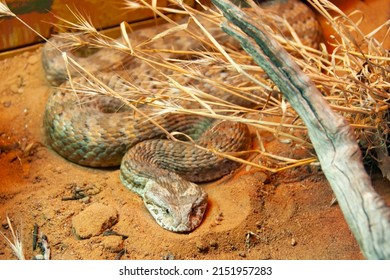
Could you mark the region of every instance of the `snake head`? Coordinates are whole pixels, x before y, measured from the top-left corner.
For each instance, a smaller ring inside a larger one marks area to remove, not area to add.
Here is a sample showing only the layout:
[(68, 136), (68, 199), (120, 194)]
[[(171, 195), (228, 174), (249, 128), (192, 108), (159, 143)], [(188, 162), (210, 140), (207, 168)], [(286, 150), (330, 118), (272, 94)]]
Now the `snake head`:
[(158, 181), (153, 180), (149, 180), (145, 186), (143, 196), (143, 200), (147, 208), (158, 224), (162, 227), (170, 231), (183, 233), (192, 231), (199, 226), (202, 221), (207, 205), (207, 193), (199, 186), (193, 183), (186, 181), (178, 176), (174, 176), (176, 174), (172, 174), (174, 179), (170, 176), (169, 178), (158, 178)]

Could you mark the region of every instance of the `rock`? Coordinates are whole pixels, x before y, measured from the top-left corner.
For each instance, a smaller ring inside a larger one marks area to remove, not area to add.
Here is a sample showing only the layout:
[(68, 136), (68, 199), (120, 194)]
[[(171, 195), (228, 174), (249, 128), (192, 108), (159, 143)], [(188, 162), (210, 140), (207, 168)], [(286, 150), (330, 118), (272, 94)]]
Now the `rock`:
[(297, 244), (297, 242), (293, 237), (290, 242), (291, 246), (296, 246)]
[(86, 204), (90, 203), (91, 199), (90, 196), (86, 196), (82, 198), (81, 197), (80, 201)]
[(169, 252), (164, 255), (162, 257), (163, 260), (174, 260), (175, 258), (174, 254), (170, 252)]
[(107, 236), (106, 238), (105, 236), (102, 242), (103, 245), (105, 250), (116, 253), (121, 251), (123, 248), (123, 238), (120, 236)]
[(77, 215), (73, 217), (72, 221), (72, 225), (74, 233), (78, 238), (82, 239), (86, 239), (101, 234), (105, 230), (113, 226), (118, 220), (118, 213), (115, 208), (98, 203), (94, 203), (85, 209)]
[(7, 220), (3, 220), (1, 224), (3, 229), (8, 229), (9, 227), (8, 221)]
[(196, 246), (198, 250), (198, 252), (203, 253), (207, 253), (209, 249), (209, 248), (208, 244), (204, 241), (198, 241), (196, 244)]
[(218, 247), (218, 245), (217, 241), (213, 240), (209, 242), (210, 247), (214, 248), (215, 249), (219, 248)]

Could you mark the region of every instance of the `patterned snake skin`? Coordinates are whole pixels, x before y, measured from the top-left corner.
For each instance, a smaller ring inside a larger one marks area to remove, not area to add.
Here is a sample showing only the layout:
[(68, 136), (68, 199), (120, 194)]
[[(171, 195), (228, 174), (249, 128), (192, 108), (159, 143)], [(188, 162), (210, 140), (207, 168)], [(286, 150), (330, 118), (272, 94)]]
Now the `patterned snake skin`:
[[(95, 73), (97, 78), (110, 89), (124, 96), (136, 93), (127, 86), (129, 80), (143, 92), (147, 92), (151, 96), (166, 89), (159, 88), (153, 81), (174, 74), (168, 70), (159, 71), (147, 64), (122, 53), (104, 49), (85, 57), (76, 57), (67, 48), (67, 42), (61, 37), (53, 37), (43, 49), (43, 64), (48, 80), (54, 85), (58, 85), (48, 100), (45, 112), (44, 121), (48, 142), (55, 151), (65, 158), (80, 165), (96, 167), (121, 166), (120, 178), (124, 185), (142, 197), (144, 204), (160, 226), (173, 232), (191, 232), (201, 223), (207, 204), (207, 195), (203, 188), (194, 183), (206, 182), (220, 178), (238, 167), (238, 163), (218, 156), (200, 147), (227, 153), (248, 150), (251, 146), (251, 139), (248, 127), (244, 124), (225, 121), (218, 121), (198, 116), (171, 113), (155, 115), (152, 120), (144, 117), (140, 111), (148, 115), (151, 109), (147, 106), (141, 104), (134, 110), (119, 99), (99, 93), (96, 83), (83, 77), (77, 77), (77, 71), (67, 69), (61, 56), (53, 44), (63, 51), (68, 51), (69, 55), (89, 71)], [(264, 8), (274, 11), (280, 16), (285, 16), (296, 30), (301, 30), (301, 40), (310, 45), (316, 45), (320, 36), (319, 26), (311, 10), (298, 1), (274, 1), (270, 4), (263, 4)], [(202, 49), (198, 41), (184, 32), (178, 32), (148, 46), (175, 49)], [(206, 83), (183, 76), (178, 78), (181, 84), (198, 88), (218, 97), (241, 106), (254, 106), (244, 98), (240, 100)], [(233, 81), (224, 71), (218, 70), (213, 71), (213, 64), (198, 68), (206, 76), (224, 83), (243, 85), (244, 81)], [(164, 29), (167, 26), (159, 26), (152, 29), (136, 31), (129, 35), (132, 42), (142, 42)], [(214, 26), (209, 29), (212, 35), (227, 43), (231, 40)], [(181, 141), (171, 141), (161, 127), (168, 132), (180, 133), (178, 137)], [(185, 134), (193, 138), (196, 145), (184, 139), (181, 134)], [(66, 81), (68, 72), (73, 76), (72, 83)], [(118, 66), (129, 70), (117, 73)], [(73, 91), (82, 84), (85, 90)]]

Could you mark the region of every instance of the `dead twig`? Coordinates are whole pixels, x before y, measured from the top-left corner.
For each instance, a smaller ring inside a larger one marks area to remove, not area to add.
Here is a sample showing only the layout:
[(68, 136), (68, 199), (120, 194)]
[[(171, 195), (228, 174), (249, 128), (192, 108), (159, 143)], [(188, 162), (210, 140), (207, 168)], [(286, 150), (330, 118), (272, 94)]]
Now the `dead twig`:
[(339, 204), (347, 221), (365, 256), (370, 259), (390, 259), (390, 210), (380, 196), (376, 193), (372, 187), (370, 179), (363, 167), (360, 150), (356, 142), (353, 131), (345, 119), (333, 111), (317, 89), (315, 85), (302, 71), (289, 55), (277, 42), (267, 35), (265, 31), (241, 10), (226, 0), (213, 0), (214, 4), (223, 11), (224, 16), (239, 29), (232, 27), (227, 24), (222, 25), (223, 30), (238, 40), (242, 46), (264, 70), (275, 83), (305, 123), (308, 129), (309, 136), (319, 158), (323, 170), (337, 198)]

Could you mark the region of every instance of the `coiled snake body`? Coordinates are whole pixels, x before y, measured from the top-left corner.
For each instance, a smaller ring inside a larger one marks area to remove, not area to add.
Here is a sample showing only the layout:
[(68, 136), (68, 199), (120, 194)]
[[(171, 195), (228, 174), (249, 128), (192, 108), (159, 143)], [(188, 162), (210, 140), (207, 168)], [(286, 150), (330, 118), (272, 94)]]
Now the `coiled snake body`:
[[(207, 204), (207, 195), (203, 189), (195, 183), (211, 181), (220, 178), (238, 167), (239, 163), (217, 156), (206, 149), (224, 152), (235, 152), (249, 149), (251, 145), (250, 132), (245, 124), (226, 121), (216, 121), (198, 116), (168, 113), (156, 116), (151, 119), (143, 118), (134, 110), (118, 99), (102, 94), (97, 91), (73, 91), (74, 87), (80, 84), (87, 85), (93, 83), (82, 77), (72, 79), (72, 83), (65, 81), (67, 72), (62, 59), (49, 43), (43, 48), (43, 63), (47, 76), (55, 84), (61, 84), (48, 99), (44, 119), (44, 123), (49, 143), (55, 151), (70, 161), (83, 165), (96, 167), (121, 166), (121, 180), (124, 185), (141, 196), (147, 208), (159, 225), (166, 229), (176, 232), (190, 232), (201, 223)], [(131, 72), (135, 73), (132, 79), (133, 83), (138, 81), (141, 88), (152, 93), (155, 91), (152, 81), (139, 78), (146, 71), (148, 77), (162, 74), (141, 63), (130, 61)], [(123, 78), (110, 72), (95, 74), (105, 85), (118, 92), (127, 93)], [(280, 9), (286, 7), (285, 15), (304, 10), (305, 17), (299, 16), (301, 20), (314, 19), (313, 15), (307, 7), (296, 1), (290, 0), (270, 6)], [(74, 58), (81, 63), (96, 70), (103, 67), (109, 58), (100, 51), (86, 58)], [(166, 132), (179, 132), (194, 138), (195, 144), (183, 141), (172, 141), (166, 138)], [(174, 44), (182, 43), (194, 47), (193, 39), (178, 34), (172, 37)], [(61, 49), (67, 49), (59, 39), (50, 40)], [(214, 73), (223, 83), (227, 73)], [(135, 37), (145, 37), (145, 32), (131, 34)], [(242, 101), (236, 101), (241, 105), (249, 105)], [(192, 84), (189, 80), (184, 79), (185, 84)], [(149, 110), (140, 105), (139, 110)], [(196, 87), (203, 87), (198, 81)], [(211, 88), (205, 84), (206, 89)]]

